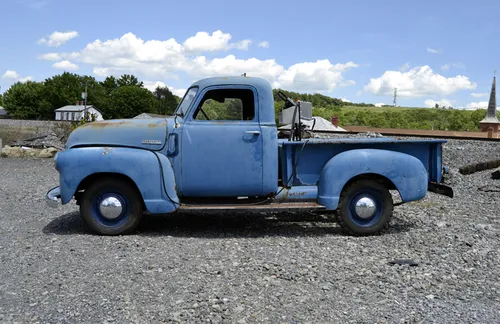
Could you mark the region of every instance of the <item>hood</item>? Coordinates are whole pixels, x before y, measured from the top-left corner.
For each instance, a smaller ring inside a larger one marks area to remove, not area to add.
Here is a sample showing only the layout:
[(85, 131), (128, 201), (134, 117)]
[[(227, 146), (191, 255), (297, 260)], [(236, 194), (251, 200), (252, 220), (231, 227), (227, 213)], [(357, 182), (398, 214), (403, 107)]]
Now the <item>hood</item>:
[(163, 118), (154, 118), (152, 119), (122, 119), (98, 121), (84, 124), (75, 129), (70, 135), (66, 144), (66, 149), (78, 146), (122, 146), (139, 148), (153, 150), (160, 150), (164, 147), (166, 142), (169, 119)]

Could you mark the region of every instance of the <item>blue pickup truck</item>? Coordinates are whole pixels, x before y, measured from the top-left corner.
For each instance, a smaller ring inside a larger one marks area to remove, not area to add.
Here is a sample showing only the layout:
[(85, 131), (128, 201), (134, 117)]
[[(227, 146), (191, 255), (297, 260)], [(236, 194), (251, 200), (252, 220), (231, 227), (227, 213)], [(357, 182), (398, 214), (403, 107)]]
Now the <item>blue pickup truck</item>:
[[(279, 138), (277, 127), (273, 91), (268, 81), (260, 78), (242, 76), (206, 78), (193, 83), (188, 89), (173, 115), (169, 118), (108, 120), (88, 123), (77, 128), (70, 134), (64, 150), (55, 156), (55, 167), (60, 177), (58, 186), (48, 191), (45, 198), (49, 206), (56, 208), (75, 199), (85, 224), (95, 233), (106, 235), (117, 235), (133, 232), (145, 213), (152, 214), (219, 210), (234, 211), (301, 209), (333, 213), (342, 229), (351, 235), (371, 235), (381, 232), (388, 224), (395, 205), (390, 190), (398, 190), (402, 203), (423, 199), (429, 190), (453, 198), (453, 189), (443, 184), (442, 147), (444, 140), (398, 140), (390, 138), (343, 138), (339, 139), (301, 138), (300, 123), (293, 123), (289, 138)], [(300, 115), (300, 105), (287, 98), (284, 105)]]

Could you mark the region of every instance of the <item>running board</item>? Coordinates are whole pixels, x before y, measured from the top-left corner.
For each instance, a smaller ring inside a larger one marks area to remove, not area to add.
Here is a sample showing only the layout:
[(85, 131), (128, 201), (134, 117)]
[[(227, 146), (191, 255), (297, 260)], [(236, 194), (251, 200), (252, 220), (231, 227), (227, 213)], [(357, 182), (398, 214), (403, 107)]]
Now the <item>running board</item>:
[(291, 202), (287, 203), (277, 203), (237, 205), (214, 205), (210, 204), (196, 205), (181, 205), (178, 210), (181, 211), (210, 211), (235, 210), (239, 210), (243, 211), (246, 210), (253, 211), (260, 210), (264, 210), (268, 211), (273, 210), (312, 209), (317, 210), (326, 209), (326, 207), (322, 205), (318, 204), (314, 202)]

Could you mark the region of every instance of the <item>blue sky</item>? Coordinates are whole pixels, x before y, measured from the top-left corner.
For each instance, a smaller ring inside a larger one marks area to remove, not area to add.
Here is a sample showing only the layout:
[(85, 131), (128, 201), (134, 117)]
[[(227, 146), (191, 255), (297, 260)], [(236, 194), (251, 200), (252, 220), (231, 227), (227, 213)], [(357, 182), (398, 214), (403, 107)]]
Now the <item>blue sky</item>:
[(267, 78), (274, 86), (301, 92), (318, 92), (355, 102), (392, 103), (392, 88), (398, 87), (398, 104), (406, 106), (431, 106), (436, 102), (458, 108), (485, 106), (491, 86), (493, 71), (500, 67), (497, 63), (500, 2), (487, 0), (475, 1), (424, 1), (408, 2), (388, 0), (380, 1), (359, 0), (343, 1), (221, 1), (161, 1), (93, 0), (81, 1), (59, 0), (2, 0), (0, 6), (2, 12), (0, 52), (0, 84), (2, 93), (15, 81), (31, 79), (39, 81), (64, 71), (92, 75), (101, 81), (106, 75), (135, 74), (151, 88), (158, 84), (166, 84), (179, 95), (196, 79), (207, 76), (244, 73)]

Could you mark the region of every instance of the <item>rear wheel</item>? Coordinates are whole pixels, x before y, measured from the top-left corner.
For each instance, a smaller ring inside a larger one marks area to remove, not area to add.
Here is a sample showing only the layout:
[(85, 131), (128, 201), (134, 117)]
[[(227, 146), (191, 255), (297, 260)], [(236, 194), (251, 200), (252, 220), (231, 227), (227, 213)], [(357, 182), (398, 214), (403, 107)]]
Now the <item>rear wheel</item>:
[(144, 210), (142, 198), (136, 188), (126, 181), (108, 178), (97, 181), (90, 185), (81, 195), (80, 213), (86, 225), (93, 231), (99, 234), (106, 235), (117, 235), (130, 233), (136, 228), (143, 216)]
[(376, 234), (383, 230), (387, 225), (393, 213), (393, 202), (392, 197), (388, 189), (382, 184), (373, 179), (361, 179), (353, 182), (346, 187), (342, 192), (339, 203), (339, 206), (335, 214), (338, 223), (348, 233), (354, 235), (369, 235)]

